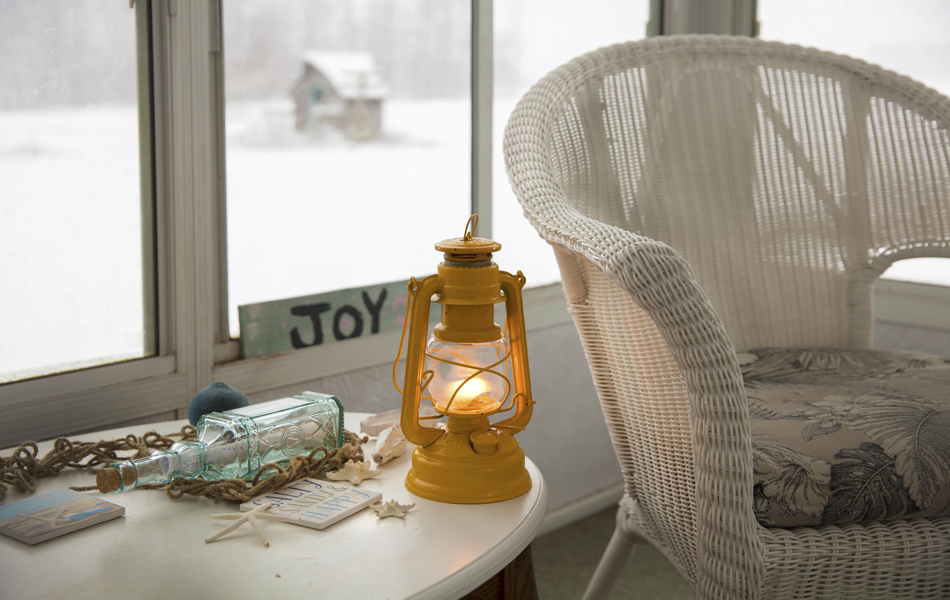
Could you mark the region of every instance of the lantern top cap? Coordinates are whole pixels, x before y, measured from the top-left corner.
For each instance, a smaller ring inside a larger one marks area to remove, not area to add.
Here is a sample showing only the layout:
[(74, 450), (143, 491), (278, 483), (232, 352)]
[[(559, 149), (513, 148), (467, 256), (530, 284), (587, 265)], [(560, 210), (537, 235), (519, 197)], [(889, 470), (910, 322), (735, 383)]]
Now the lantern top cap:
[(474, 230), (478, 222), (478, 214), (473, 214), (466, 223), (465, 231), (462, 237), (445, 239), (435, 244), (435, 249), (448, 254), (453, 254), (478, 255), (495, 252), (501, 249), (501, 244), (490, 239), (474, 237)]

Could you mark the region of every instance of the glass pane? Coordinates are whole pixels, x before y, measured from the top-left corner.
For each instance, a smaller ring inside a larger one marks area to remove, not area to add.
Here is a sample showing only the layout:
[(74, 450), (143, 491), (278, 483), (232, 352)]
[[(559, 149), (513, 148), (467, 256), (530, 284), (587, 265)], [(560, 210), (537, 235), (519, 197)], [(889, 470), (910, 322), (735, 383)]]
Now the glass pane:
[(897, 261), (890, 266), (881, 277), (888, 279), (945, 286), (950, 286), (950, 259), (942, 258), (917, 258)]
[(605, 0), (594, 2), (579, 0), (565, 0), (555, 3), (545, 0), (506, 0), (494, 3), (494, 78), (493, 181), (493, 237), (504, 246), (498, 256), (500, 266), (512, 271), (520, 269), (525, 273), (528, 287), (559, 281), (560, 276), (551, 248), (538, 235), (524, 217), (506, 176), (502, 147), (504, 127), (516, 103), (532, 85), (550, 71), (577, 56), (610, 44), (644, 38), (649, 14), (649, 0)]
[(946, 67), (946, 58), (950, 53), (950, 3), (945, 0), (795, 0), (758, 0), (758, 13), (761, 38), (814, 47), (859, 58), (916, 79), (945, 94), (950, 94), (950, 72)]
[(230, 334), (239, 336), (238, 305), (391, 281), (432, 273), (442, 256), (432, 246), (441, 239), (462, 235), (471, 207), (470, 0), (282, 0), (229, 0), (224, 6)]
[[(143, 285), (143, 213), (140, 192), (139, 135), (136, 70), (136, 13), (124, 2), (49, 0), (42, 2), (0, 2), (0, 142), (0, 383), (143, 356), (153, 352), (151, 289)], [(152, 223), (149, 209), (145, 223)]]
[[(764, 39), (809, 46), (859, 58), (911, 77), (945, 94), (950, 94), (950, 73), (946, 59), (950, 54), (950, 3), (943, 0), (840, 0), (833, 2), (826, 0), (758, 0), (760, 35)], [(950, 261), (929, 258), (899, 261), (887, 270), (884, 278), (950, 286)]]

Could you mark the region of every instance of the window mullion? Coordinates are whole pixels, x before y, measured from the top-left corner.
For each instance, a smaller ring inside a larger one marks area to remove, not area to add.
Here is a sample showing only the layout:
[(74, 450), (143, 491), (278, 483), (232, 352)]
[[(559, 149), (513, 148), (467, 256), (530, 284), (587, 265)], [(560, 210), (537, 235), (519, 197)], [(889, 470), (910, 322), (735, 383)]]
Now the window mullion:
[(151, 13), (151, 59), (149, 76), (150, 82), (152, 157), (151, 165), (153, 190), (155, 253), (156, 318), (157, 354), (161, 356), (175, 355), (176, 346), (174, 288), (175, 279), (172, 272), (174, 240), (172, 236), (170, 189), (170, 130), (169, 125), (170, 55), (168, 33), (168, 0), (151, 0), (147, 4)]
[(662, 0), (650, 2), (651, 15), (648, 31), (648, 35), (699, 34), (716, 34), (757, 36), (756, 0)]
[(226, 195), (225, 110), (223, 16), (223, 0), (208, 0), (211, 20), (211, 38), (209, 42), (211, 46), (213, 107), (215, 134), (215, 192), (214, 200), (216, 239), (215, 252), (215, 263), (217, 267), (215, 309), (217, 313), (216, 332), (216, 343), (226, 343), (230, 341), (229, 319), (228, 282), (227, 211)]
[(218, 314), (220, 267), (219, 177), (221, 156), (219, 146), (217, 85), (220, 56), (216, 27), (220, 26), (216, 11), (219, 7), (215, 1), (168, 3), (167, 36), (167, 123), (169, 155), (167, 182), (171, 255), (172, 302), (177, 370), (187, 375), (187, 394), (180, 399), (182, 407), (195, 392), (211, 383)]
[(493, 0), (472, 0), (472, 62), (471, 71), (472, 117), (472, 212), (479, 214), (478, 235), (491, 238), (492, 234), (492, 148), (493, 92)]
[(157, 231), (154, 186), (155, 175), (153, 167), (154, 162), (152, 84), (152, 31), (149, 18), (150, 2), (145, 1), (135, 4), (137, 94), (139, 146), (141, 222), (143, 327), (144, 337), (143, 342), (145, 355), (159, 354), (158, 331), (156, 259), (156, 235)]

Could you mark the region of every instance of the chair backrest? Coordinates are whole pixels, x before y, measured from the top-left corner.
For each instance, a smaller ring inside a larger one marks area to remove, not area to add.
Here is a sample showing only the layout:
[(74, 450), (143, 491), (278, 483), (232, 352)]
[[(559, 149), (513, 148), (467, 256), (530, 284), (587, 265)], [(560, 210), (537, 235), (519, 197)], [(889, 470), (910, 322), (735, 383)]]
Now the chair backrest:
[[(566, 201), (583, 215), (666, 243), (685, 256), (739, 351), (762, 346), (869, 346), (872, 323), (870, 294), (873, 281), (893, 260), (913, 256), (949, 256), (950, 230), (950, 100), (912, 80), (855, 59), (809, 49), (753, 39), (710, 36), (678, 36), (617, 45), (585, 55), (551, 73), (528, 93), (516, 113), (541, 118), (550, 165)], [(529, 219), (545, 219), (528, 196), (520, 195)]]
[[(873, 282), (893, 260), (917, 256), (950, 256), (950, 100), (914, 81), (853, 59), (794, 46), (723, 36), (671, 36), (612, 46), (582, 56), (548, 74), (523, 97), (507, 124), (504, 146), (509, 179), (529, 221), (555, 249), (568, 302), (583, 343), (630, 496), (636, 500), (637, 523), (698, 589), (732, 589), (730, 597), (748, 597), (762, 577), (762, 552), (748, 552), (760, 544), (752, 504), (752, 464), (748, 412), (736, 351), (766, 346), (869, 346), (873, 319), (870, 295)], [(740, 577), (726, 565), (736, 555), (749, 555)]]

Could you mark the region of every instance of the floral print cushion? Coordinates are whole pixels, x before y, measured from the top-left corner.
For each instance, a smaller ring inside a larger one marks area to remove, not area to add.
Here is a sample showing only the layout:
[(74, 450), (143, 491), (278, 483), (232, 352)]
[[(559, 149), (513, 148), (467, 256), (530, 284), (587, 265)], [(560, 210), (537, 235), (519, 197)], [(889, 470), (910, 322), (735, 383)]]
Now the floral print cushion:
[(825, 349), (759, 349), (739, 355), (749, 404), (753, 445), (756, 517), (765, 526), (789, 527), (927, 517), (950, 516), (950, 359), (931, 355), (887, 350)]

